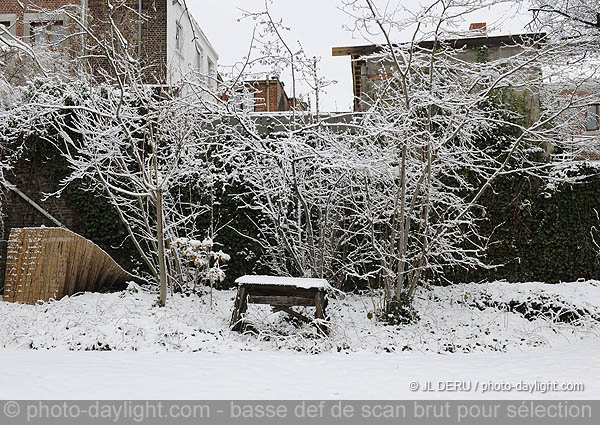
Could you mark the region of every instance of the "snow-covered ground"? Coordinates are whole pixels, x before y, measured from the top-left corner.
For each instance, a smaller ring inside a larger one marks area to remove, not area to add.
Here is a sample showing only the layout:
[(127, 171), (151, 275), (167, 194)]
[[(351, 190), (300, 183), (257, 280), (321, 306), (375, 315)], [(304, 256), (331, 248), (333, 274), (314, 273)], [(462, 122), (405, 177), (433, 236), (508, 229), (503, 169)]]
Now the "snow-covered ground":
[[(419, 353), (370, 354), (365, 352), (348, 354), (330, 353), (311, 355), (286, 351), (234, 352), (221, 353), (127, 352), (0, 351), (0, 361), (3, 366), (0, 399), (305, 399), (455, 399), (598, 399), (600, 395), (600, 360), (598, 343), (576, 343), (519, 352), (502, 353), (449, 354)], [(584, 391), (571, 392), (553, 391), (544, 393), (507, 390), (483, 392), (483, 386), (490, 383), (506, 385), (531, 384), (551, 381), (560, 384), (584, 383)], [(421, 388), (429, 381), (437, 390), (453, 384), (446, 382), (458, 380), (474, 387), (470, 391), (410, 391), (411, 382), (418, 382)]]
[[(235, 292), (214, 291), (212, 308), (208, 297), (174, 295), (163, 310), (152, 307), (155, 297), (132, 285), (130, 290), (112, 294), (85, 294), (37, 306), (0, 303), (0, 361), (3, 366), (0, 398), (64, 398), (211, 399), (352, 398), (357, 399), (432, 398), (526, 398), (600, 398), (600, 283), (593, 281), (555, 285), (494, 283), (458, 285), (421, 291), (415, 305), (422, 320), (416, 325), (397, 327), (384, 325), (368, 318), (378, 301), (366, 295), (351, 295), (330, 300), (331, 334), (327, 339), (317, 335), (314, 326), (296, 323), (264, 306), (250, 306), (249, 317), (260, 333), (243, 335), (228, 330)], [(584, 391), (547, 390), (550, 385), (584, 385)], [(428, 384), (437, 391), (422, 391)]]

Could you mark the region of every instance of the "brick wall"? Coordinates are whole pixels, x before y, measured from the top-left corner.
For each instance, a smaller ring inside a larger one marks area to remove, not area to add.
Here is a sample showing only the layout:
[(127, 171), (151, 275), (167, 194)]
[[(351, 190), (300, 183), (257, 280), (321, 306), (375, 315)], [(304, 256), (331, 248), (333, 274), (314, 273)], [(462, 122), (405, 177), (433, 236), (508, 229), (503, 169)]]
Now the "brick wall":
[(146, 63), (151, 63), (156, 65), (155, 78), (158, 82), (166, 83), (167, 63), (167, 0), (143, 0), (142, 5), (144, 14), (152, 17), (142, 25), (142, 57)]
[[(142, 39), (141, 46), (141, 54), (144, 64), (148, 66), (146, 73), (149, 83), (166, 84), (167, 56), (167, 4), (167, 0), (142, 0), (142, 14), (148, 18), (142, 22), (141, 34)], [(129, 53), (136, 58), (140, 52), (139, 46), (139, 26), (140, 20), (137, 14), (139, 6), (139, 0), (127, 0), (126, 4), (122, 5), (113, 15), (113, 21), (128, 41), (130, 46)], [(88, 0), (89, 20), (90, 26), (97, 34), (105, 34), (108, 38), (108, 11), (107, 0)]]
[[(149, 18), (142, 24), (142, 47), (141, 51), (143, 62), (149, 67), (146, 73), (149, 83), (166, 83), (167, 55), (167, 4), (167, 0), (142, 0), (142, 13)], [(81, 0), (0, 0), (0, 14), (16, 14), (17, 20), (15, 27), (17, 37), (30, 36), (24, 33), (24, 13), (38, 13), (41, 9), (52, 10), (69, 5), (81, 6)], [(139, 20), (137, 14), (140, 0), (126, 0), (125, 4), (119, 6), (113, 16), (115, 22), (121, 32), (129, 42), (131, 55), (137, 57), (139, 51), (138, 47), (139, 33)], [(87, 0), (88, 8), (88, 24), (100, 38), (108, 38), (108, 0)], [(101, 66), (106, 68), (106, 63), (94, 63), (93, 66)]]
[(23, 18), (25, 13), (35, 13), (39, 12), (40, 8), (52, 10), (71, 4), (79, 5), (81, 0), (2, 0), (0, 3), (0, 14), (17, 14), (16, 35), (23, 38)]
[[(77, 231), (78, 225), (77, 216), (63, 198), (51, 197), (46, 200), (42, 200), (43, 194), (55, 191), (58, 186), (58, 182), (53, 181), (42, 164), (26, 161), (22, 161), (15, 167), (14, 172), (6, 174), (7, 179), (29, 197), (41, 206), (59, 221), (72, 230)], [(6, 196), (1, 202), (3, 216), (3, 228), (0, 234), (0, 288), (3, 287), (6, 259), (6, 241), (9, 237), (11, 228), (48, 226), (52, 228), (57, 226), (14, 192), (9, 190), (4, 190)]]
[[(285, 91), (283, 84), (277, 79), (267, 80), (249, 82), (250, 86), (257, 92), (254, 95), (255, 104), (254, 111), (257, 112), (276, 112), (289, 111), (290, 109), (289, 99)], [(267, 109), (267, 103), (269, 104)]]
[[(126, 270), (132, 270), (135, 264), (131, 261), (137, 254), (131, 243), (124, 242), (126, 236), (124, 228), (121, 234), (113, 228), (105, 231), (95, 222), (93, 217), (104, 215), (118, 219), (112, 208), (108, 203), (93, 201), (87, 207), (80, 205), (78, 210), (75, 204), (71, 205), (67, 199), (72, 199), (67, 196), (53, 196), (43, 199), (45, 193), (54, 193), (59, 187), (59, 181), (48, 170), (48, 165), (39, 160), (28, 161), (22, 160), (11, 172), (5, 174), (6, 178), (25, 194), (70, 230), (95, 242)], [(2, 216), (0, 222), (0, 293), (1, 295), (5, 276), (6, 254), (6, 244), (12, 228), (47, 226), (45, 227), (57, 227), (56, 223), (50, 220), (17, 194), (7, 189), (3, 189), (4, 197), (0, 197), (0, 212)], [(78, 197), (84, 196), (93, 198), (92, 194), (79, 192)], [(89, 207), (93, 205), (93, 212)]]

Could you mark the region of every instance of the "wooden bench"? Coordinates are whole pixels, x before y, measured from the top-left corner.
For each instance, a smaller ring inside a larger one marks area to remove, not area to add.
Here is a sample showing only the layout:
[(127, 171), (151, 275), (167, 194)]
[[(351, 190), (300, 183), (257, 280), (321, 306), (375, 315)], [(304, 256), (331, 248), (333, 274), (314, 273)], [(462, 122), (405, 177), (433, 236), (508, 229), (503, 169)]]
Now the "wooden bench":
[(309, 323), (314, 322), (302, 314), (291, 308), (295, 306), (315, 306), (315, 313), (316, 325), (320, 331), (327, 334), (327, 326), (323, 323), (326, 319), (327, 291), (330, 287), (327, 281), (323, 279), (278, 277), (246, 275), (237, 279), (238, 290), (231, 322), (232, 330), (241, 331), (246, 329), (244, 318), (249, 303), (271, 305), (274, 309), (283, 311), (300, 320)]

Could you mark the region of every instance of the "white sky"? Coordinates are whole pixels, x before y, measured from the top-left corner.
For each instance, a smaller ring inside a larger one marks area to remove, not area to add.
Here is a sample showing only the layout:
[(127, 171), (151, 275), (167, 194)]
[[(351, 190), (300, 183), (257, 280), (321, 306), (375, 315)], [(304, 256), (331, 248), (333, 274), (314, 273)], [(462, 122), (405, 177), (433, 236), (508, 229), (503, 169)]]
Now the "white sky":
[[(322, 110), (333, 111), (350, 111), (352, 107), (352, 89), (350, 57), (332, 57), (331, 52), (332, 47), (359, 45), (382, 41), (379, 37), (375, 36), (367, 40), (359, 34), (353, 34), (343, 27), (353, 25), (353, 20), (341, 10), (341, 0), (275, 0), (270, 9), (275, 18), (281, 18), (291, 31), (285, 34), (286, 40), (290, 45), (300, 41), (308, 56), (321, 57), (320, 72), (327, 78), (338, 83), (327, 88), (327, 93), (321, 97)], [(187, 0), (188, 6), (208, 38), (219, 53), (219, 66), (231, 66), (247, 55), (249, 43), (253, 28), (253, 22), (248, 20), (238, 21), (242, 14), (240, 8), (257, 12), (264, 9), (264, 0)], [(467, 30), (470, 22), (487, 22), (489, 27), (494, 27), (493, 34), (505, 34), (525, 32), (523, 26), (527, 23), (528, 13), (516, 16), (517, 8), (505, 5), (498, 7), (485, 9), (469, 16), (459, 29)], [(382, 9), (388, 4), (399, 3), (414, 7), (419, 4), (426, 5), (433, 0), (375, 0)], [(284, 73), (281, 78), (286, 84), (286, 88), (290, 96), (291, 78)], [(409, 38), (410, 34), (393, 34), (396, 40), (403, 41)], [(309, 93), (305, 88), (304, 93), (305, 99)]]

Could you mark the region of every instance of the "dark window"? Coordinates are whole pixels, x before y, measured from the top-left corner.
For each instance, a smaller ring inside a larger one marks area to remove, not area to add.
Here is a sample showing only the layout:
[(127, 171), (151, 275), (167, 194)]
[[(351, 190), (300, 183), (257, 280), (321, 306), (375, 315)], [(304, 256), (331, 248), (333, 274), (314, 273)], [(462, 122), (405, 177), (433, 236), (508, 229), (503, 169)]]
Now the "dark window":
[(181, 51), (183, 47), (183, 29), (182, 25), (178, 22), (176, 24), (176, 32), (175, 36), (176, 48), (179, 51)]
[(5, 37), (7, 36), (5, 32), (10, 32), (11, 22), (9, 21), (0, 21), (0, 38)]

